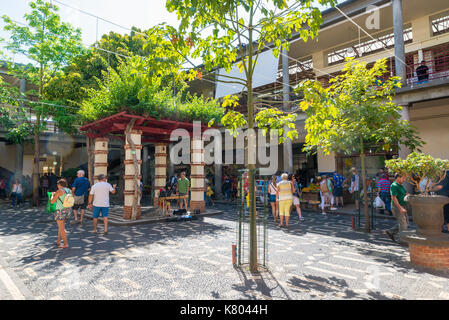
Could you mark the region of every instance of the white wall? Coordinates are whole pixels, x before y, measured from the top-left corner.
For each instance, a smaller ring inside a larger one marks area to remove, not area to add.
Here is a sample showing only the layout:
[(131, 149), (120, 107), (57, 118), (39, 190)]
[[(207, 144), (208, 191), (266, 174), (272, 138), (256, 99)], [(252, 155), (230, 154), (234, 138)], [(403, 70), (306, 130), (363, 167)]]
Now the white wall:
[(424, 103), (414, 104), (410, 110), (410, 120), (411, 124), (417, 127), (421, 138), (426, 142), (422, 149), (423, 153), (427, 153), (435, 157), (445, 159), (449, 159), (449, 99), (443, 99)]
[(318, 166), (318, 171), (319, 173), (326, 172), (332, 172), (336, 170), (336, 165), (335, 154), (333, 153), (326, 155), (321, 152), (318, 152), (317, 156)]

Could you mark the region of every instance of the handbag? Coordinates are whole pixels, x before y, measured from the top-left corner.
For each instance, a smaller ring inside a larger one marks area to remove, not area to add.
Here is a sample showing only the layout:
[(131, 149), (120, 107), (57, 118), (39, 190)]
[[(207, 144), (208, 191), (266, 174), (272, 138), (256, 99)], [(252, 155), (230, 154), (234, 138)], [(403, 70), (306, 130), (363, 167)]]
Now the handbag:
[(46, 208), (47, 213), (52, 213), (56, 211), (56, 201), (55, 203), (51, 203), (52, 192), (51, 194), (51, 192), (47, 192), (48, 198), (48, 200)]

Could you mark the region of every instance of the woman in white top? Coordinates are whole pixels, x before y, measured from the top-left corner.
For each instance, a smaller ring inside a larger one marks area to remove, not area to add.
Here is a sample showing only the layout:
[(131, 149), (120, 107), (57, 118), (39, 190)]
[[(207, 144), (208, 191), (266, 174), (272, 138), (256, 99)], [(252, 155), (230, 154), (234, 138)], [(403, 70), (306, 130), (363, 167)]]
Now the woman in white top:
[(11, 193), (11, 197), (12, 201), (11, 208), (15, 208), (15, 207), (17, 203), (17, 207), (20, 208), (20, 203), (22, 198), (23, 190), (22, 186), (19, 179), (15, 179), (14, 183), (12, 186)]
[(269, 185), (268, 189), (269, 197), (269, 201), (271, 205), (273, 217), (274, 217), (274, 221), (277, 222), (278, 218), (278, 212), (279, 208), (278, 203), (276, 200), (277, 184), (276, 182), (277, 178), (275, 175), (273, 175), (272, 180)]

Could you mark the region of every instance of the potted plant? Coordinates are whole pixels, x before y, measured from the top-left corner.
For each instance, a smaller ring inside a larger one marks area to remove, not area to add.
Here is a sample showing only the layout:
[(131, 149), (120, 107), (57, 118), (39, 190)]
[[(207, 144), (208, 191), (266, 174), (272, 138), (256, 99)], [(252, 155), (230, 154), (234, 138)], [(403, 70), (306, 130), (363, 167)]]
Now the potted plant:
[(429, 236), (441, 236), (441, 228), (443, 224), (443, 206), (449, 202), (449, 197), (430, 194), (434, 187), (444, 180), (449, 169), (449, 160), (436, 159), (427, 154), (413, 152), (405, 159), (392, 159), (385, 162), (386, 167), (392, 172), (399, 173), (403, 175), (409, 183), (416, 187), (418, 193), (413, 195), (408, 195), (406, 200), (411, 204), (413, 220), (418, 227), (417, 234)]

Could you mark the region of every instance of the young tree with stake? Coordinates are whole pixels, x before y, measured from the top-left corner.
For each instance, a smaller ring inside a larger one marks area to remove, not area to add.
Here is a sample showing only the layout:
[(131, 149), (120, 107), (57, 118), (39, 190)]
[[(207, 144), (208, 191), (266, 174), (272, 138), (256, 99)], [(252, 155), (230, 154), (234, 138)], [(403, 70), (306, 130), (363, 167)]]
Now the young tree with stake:
[[(181, 21), (178, 32), (172, 37), (179, 43), (187, 42), (192, 49), (191, 56), (195, 58), (202, 57), (205, 71), (209, 72), (216, 67), (221, 67), (229, 71), (235, 62), (239, 60), (238, 66), (243, 74), (241, 78), (222, 74), (216, 74), (216, 81), (241, 85), (247, 93), (247, 116), (231, 108), (220, 121), (234, 136), (238, 128), (246, 127), (251, 130), (257, 126), (265, 132), (272, 130), (278, 130), (281, 143), (287, 138), (294, 138), (297, 134), (294, 123), (295, 117), (291, 114), (283, 112), (271, 106), (269, 101), (254, 98), (253, 87), (253, 77), (259, 54), (267, 47), (272, 47), (274, 55), (278, 56), (281, 49), (288, 49), (289, 45), (288, 41), (294, 34), (298, 34), (304, 41), (316, 37), (321, 21), (320, 9), (313, 5), (318, 3), (323, 5), (334, 4), (335, 0), (298, 0), (294, 1), (276, 0), (167, 0), (166, 6), (168, 11), (177, 13)], [(257, 257), (256, 213), (254, 185), (255, 164), (248, 164), (249, 169), (250, 253), (250, 268), (253, 273), (258, 270)], [(225, 99), (224, 105), (233, 106), (238, 105), (236, 95)], [(207, 27), (212, 27), (212, 33), (203, 36), (199, 31)], [(254, 143), (255, 138), (248, 136), (248, 144)], [(198, 70), (193, 70), (192, 74), (203, 74)], [(249, 144), (248, 151), (253, 149)]]

